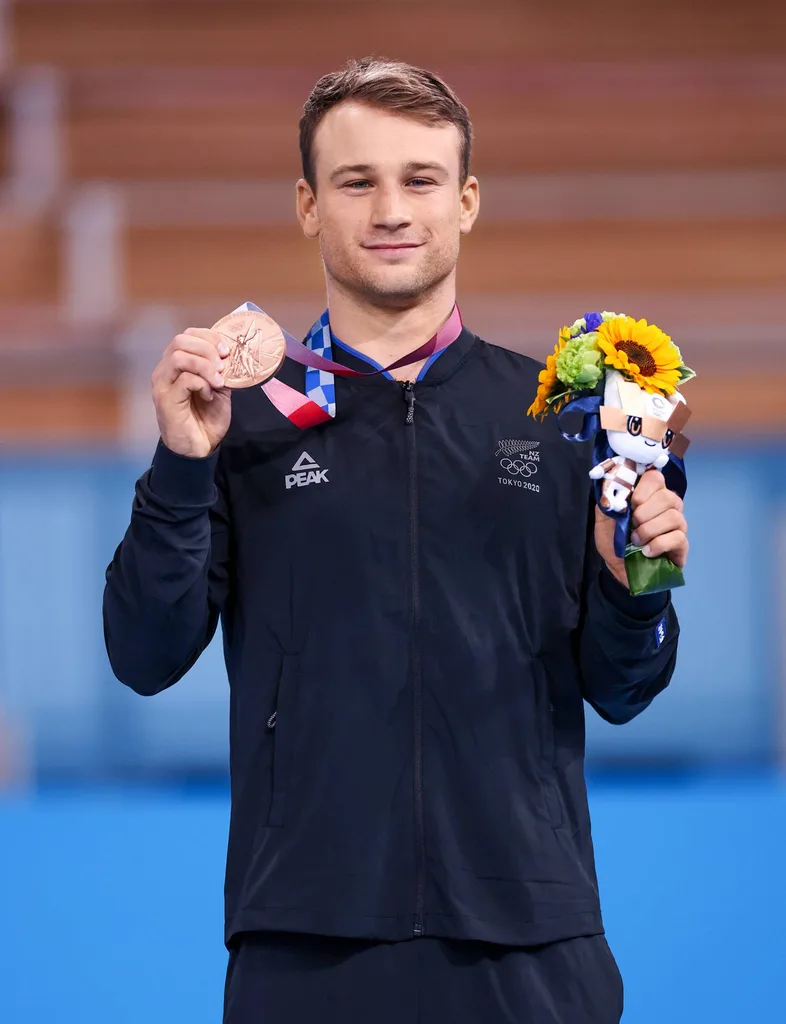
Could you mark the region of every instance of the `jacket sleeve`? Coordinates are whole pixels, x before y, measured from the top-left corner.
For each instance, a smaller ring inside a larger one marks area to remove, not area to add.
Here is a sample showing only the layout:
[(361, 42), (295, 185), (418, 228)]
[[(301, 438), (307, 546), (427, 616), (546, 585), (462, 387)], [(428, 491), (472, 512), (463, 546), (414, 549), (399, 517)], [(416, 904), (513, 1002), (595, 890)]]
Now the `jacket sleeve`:
[(201, 460), (175, 455), (160, 442), (151, 467), (137, 483), (130, 525), (107, 570), (103, 604), (104, 633), (107, 652), (115, 676), (138, 693), (150, 696), (174, 684), (190, 669), (214, 635), (227, 590), (229, 527), (225, 498), (220, 487), (221, 471), (218, 451)]
[(594, 541), (594, 502), (590, 514), (585, 564), (582, 613), (579, 632), (579, 663), (583, 696), (603, 719), (614, 724), (624, 724), (642, 712), (669, 683), (675, 667), (679, 632), (679, 623), (668, 592), (633, 597), (608, 570), (597, 552)]

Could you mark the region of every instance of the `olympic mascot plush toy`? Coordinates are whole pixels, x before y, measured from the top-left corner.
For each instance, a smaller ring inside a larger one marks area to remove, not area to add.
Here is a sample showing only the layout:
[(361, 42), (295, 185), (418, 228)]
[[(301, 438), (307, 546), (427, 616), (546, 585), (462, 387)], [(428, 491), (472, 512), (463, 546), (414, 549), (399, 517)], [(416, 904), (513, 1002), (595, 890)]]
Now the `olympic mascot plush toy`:
[[(550, 410), (557, 413), (563, 436), (572, 441), (595, 440), (594, 464), (588, 474), (596, 483), (596, 499), (602, 512), (616, 520), (614, 543), (617, 557), (624, 557), (631, 594), (653, 593), (685, 584), (682, 572), (664, 556), (648, 559), (630, 540), (630, 498), (639, 477), (650, 467), (663, 471), (668, 487), (683, 496), (686, 485), (683, 457), (689, 443), (682, 431), (691, 414), (677, 387), (695, 375), (683, 362), (678, 348), (658, 327), (622, 314), (591, 312), (560, 332), (558, 342), (540, 374), (537, 397), (527, 413), (542, 421)], [(569, 417), (580, 415), (580, 430), (571, 432), (565, 429)]]

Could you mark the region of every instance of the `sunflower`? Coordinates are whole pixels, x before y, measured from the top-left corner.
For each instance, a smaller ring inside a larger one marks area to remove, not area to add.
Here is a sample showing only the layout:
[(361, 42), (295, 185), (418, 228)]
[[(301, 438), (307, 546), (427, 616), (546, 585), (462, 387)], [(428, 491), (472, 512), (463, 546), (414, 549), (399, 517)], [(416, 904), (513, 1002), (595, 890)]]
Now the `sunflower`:
[[(558, 378), (556, 365), (558, 356), (570, 339), (569, 327), (564, 326), (560, 332), (557, 343), (552, 354), (547, 356), (545, 369), (541, 370), (538, 377), (539, 385), (535, 400), (527, 411), (527, 415), (543, 420), (550, 408), (548, 399), (560, 383)], [(558, 411), (562, 401), (558, 401), (553, 404), (553, 411)]]
[(655, 325), (649, 325), (645, 319), (637, 321), (628, 316), (603, 322), (597, 329), (597, 344), (604, 354), (606, 365), (616, 369), (648, 393), (674, 394), (678, 383), (683, 379), (681, 374), (682, 360), (680, 353), (669, 337)]

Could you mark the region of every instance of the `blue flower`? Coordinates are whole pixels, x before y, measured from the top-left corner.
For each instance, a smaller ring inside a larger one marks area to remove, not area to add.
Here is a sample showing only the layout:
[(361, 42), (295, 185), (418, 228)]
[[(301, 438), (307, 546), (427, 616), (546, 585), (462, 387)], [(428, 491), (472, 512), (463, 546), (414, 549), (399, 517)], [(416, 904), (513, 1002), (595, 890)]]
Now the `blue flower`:
[(587, 333), (594, 331), (598, 328), (603, 321), (603, 318), (601, 314), (597, 312), (590, 312), (585, 314), (586, 328)]

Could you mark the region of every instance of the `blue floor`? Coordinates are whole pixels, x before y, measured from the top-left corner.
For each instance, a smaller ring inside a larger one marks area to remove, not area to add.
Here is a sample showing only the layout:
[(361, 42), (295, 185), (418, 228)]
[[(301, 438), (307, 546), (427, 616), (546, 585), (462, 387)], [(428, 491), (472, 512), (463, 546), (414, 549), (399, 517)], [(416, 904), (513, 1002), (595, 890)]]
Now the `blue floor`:
[[(222, 942), (222, 878), (228, 811), (224, 793), (104, 792), (54, 794), (0, 802), (0, 1022), (8, 1024), (219, 1024), (225, 958)], [(626, 1024), (783, 1024), (786, 1020), (786, 884), (783, 877), (786, 846), (786, 782), (759, 779), (687, 782), (595, 783), (590, 792), (598, 866), (608, 936), (626, 979)]]

